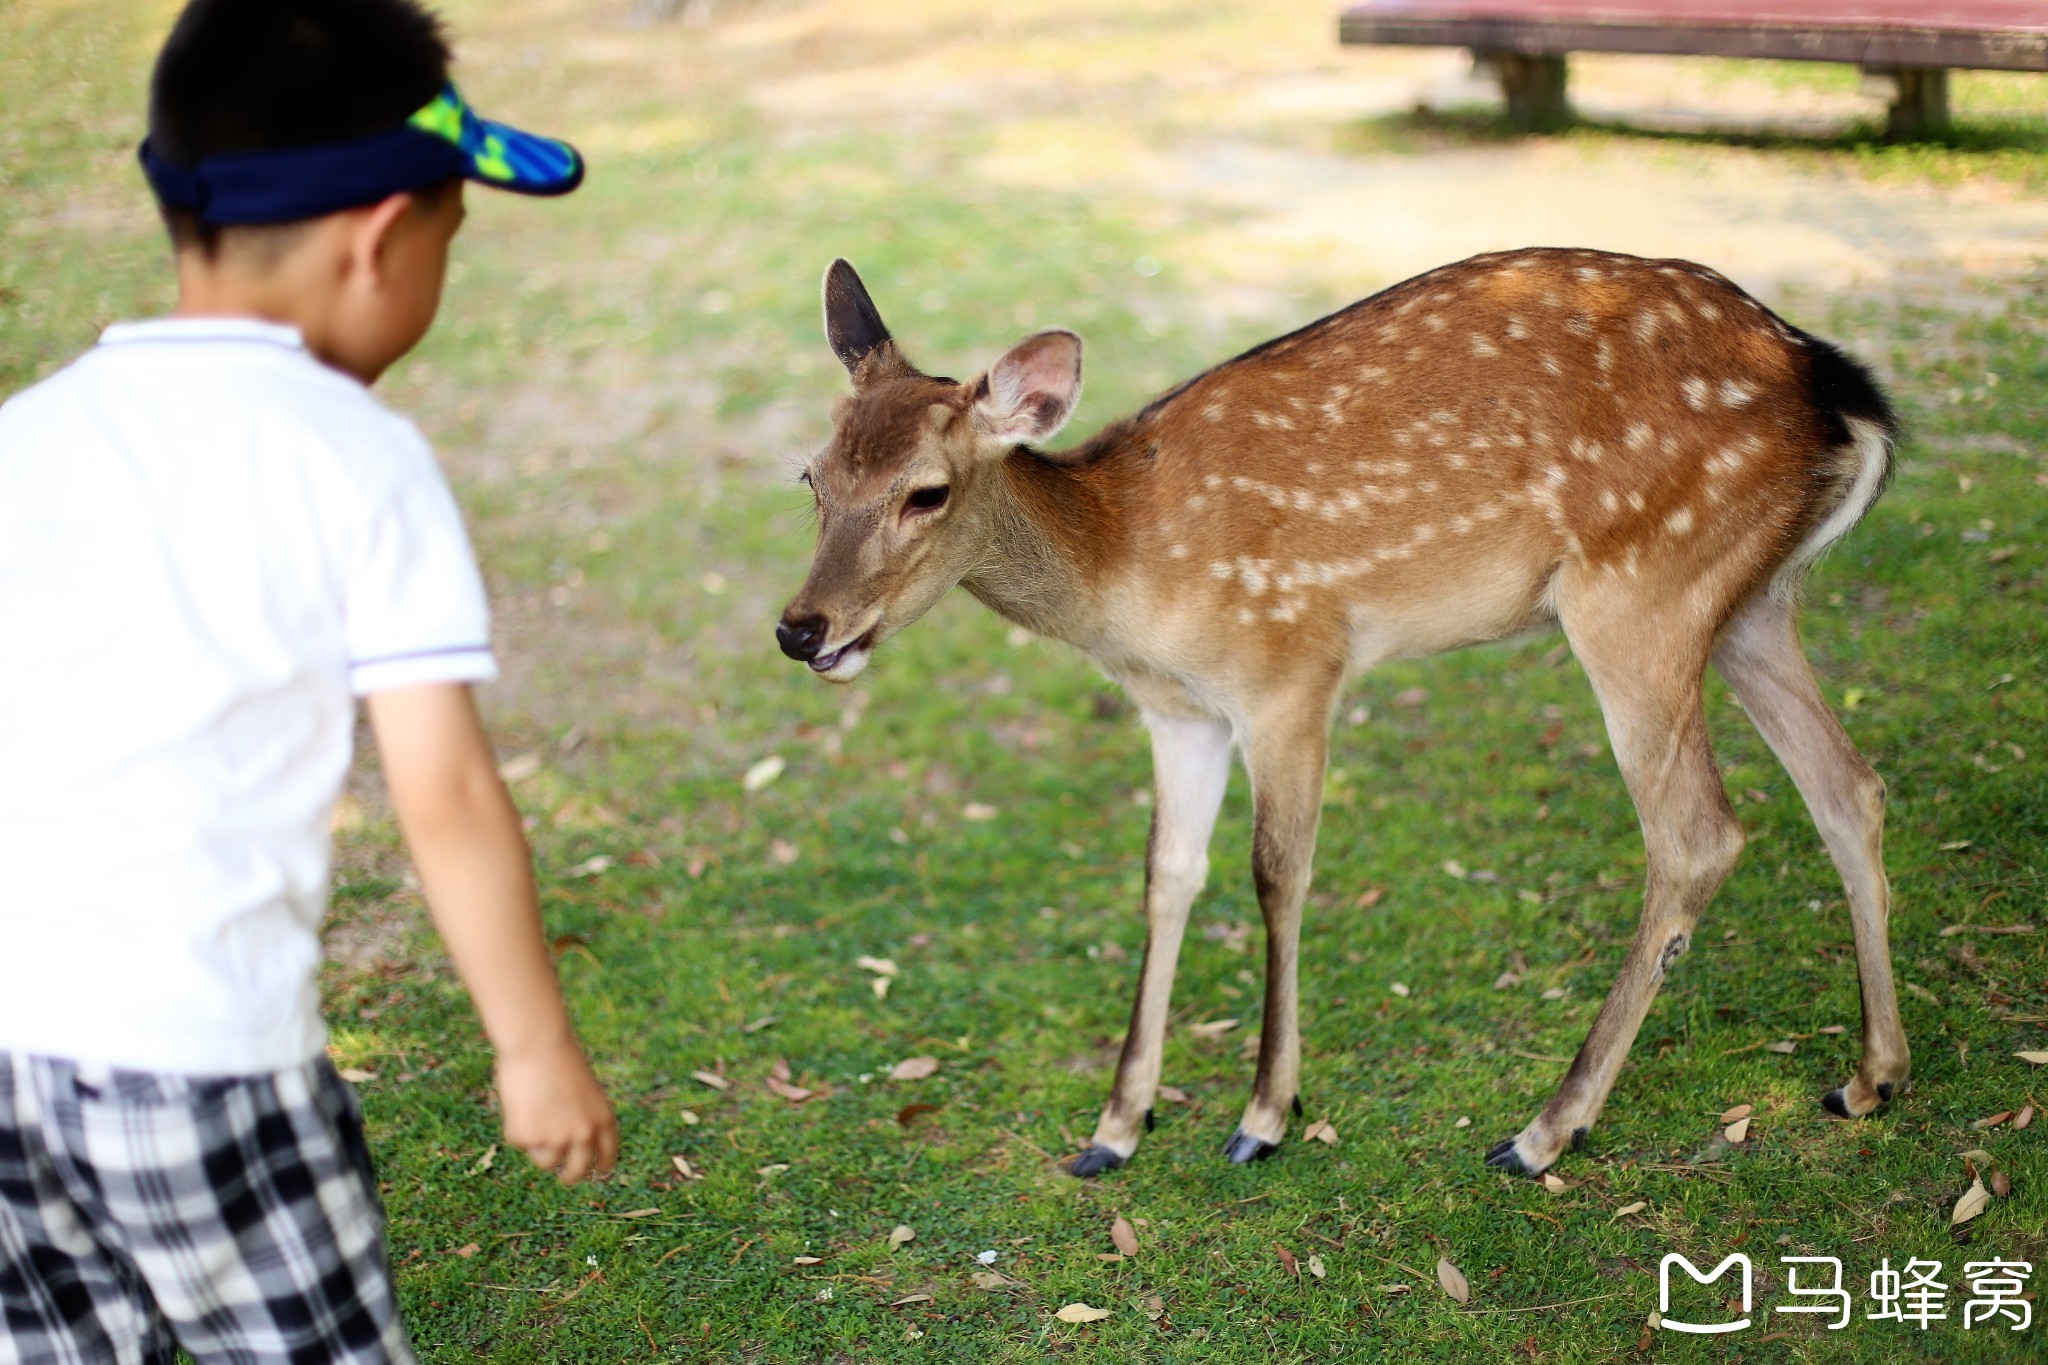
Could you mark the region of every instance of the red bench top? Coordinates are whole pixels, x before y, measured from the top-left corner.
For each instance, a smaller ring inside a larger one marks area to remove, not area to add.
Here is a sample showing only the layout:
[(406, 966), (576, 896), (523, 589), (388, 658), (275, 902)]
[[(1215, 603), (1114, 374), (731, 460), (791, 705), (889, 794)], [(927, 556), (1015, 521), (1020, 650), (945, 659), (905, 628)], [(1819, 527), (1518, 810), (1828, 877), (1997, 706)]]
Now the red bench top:
[(1875, 66), (1949, 66), (2048, 71), (2048, 0), (1683, 0), (1574, 3), (1570, 0), (1368, 0), (1345, 11), (1339, 25), (1343, 42), (1470, 46), (1535, 55), (1601, 51), (1764, 57), (1851, 62)]

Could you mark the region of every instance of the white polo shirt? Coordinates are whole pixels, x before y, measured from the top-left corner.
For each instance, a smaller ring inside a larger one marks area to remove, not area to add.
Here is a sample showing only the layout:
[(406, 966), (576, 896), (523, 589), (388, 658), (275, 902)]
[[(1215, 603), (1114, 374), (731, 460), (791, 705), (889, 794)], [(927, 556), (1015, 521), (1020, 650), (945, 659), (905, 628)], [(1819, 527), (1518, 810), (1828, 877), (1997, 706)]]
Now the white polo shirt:
[(318, 933), (329, 891), (331, 814), (351, 758), (355, 696), (406, 684), (493, 678), (486, 600), (456, 505), (423, 436), (353, 379), (314, 360), (294, 329), (243, 319), (171, 319), (115, 326), (79, 361), (0, 407), (0, 1048), (179, 1074), (249, 1074), (303, 1064), (325, 1046), (317, 998)]

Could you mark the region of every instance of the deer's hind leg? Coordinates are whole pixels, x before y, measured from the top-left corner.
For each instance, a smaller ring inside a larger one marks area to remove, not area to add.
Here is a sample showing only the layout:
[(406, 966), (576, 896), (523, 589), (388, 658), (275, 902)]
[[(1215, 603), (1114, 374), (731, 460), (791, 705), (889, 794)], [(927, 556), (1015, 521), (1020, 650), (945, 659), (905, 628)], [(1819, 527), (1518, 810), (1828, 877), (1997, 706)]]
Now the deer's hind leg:
[(1841, 1118), (1860, 1117), (1888, 1101), (1909, 1075), (1909, 1049), (1899, 1014), (1888, 943), (1889, 890), (1881, 858), (1885, 784), (1857, 750), (1825, 702), (1797, 639), (1794, 607), (1761, 594), (1739, 609), (1716, 645), (1713, 661), (1799, 789), (1845, 886), (1850, 909), (1863, 1010), (1861, 1063), (1854, 1078), (1822, 1099), (1824, 1107)]
[(1648, 859), (1644, 904), (1636, 935), (1602, 1007), (1554, 1097), (1521, 1132), (1490, 1150), (1487, 1163), (1515, 1173), (1538, 1176), (1584, 1137), (1599, 1113), (1667, 971), (1688, 947), (1697, 918), (1739, 858), (1743, 834), (1729, 807), (1708, 738), (1700, 693), (1712, 630), (1696, 601), (1645, 600), (1619, 589), (1613, 577), (1594, 584), (1589, 571), (1567, 568), (1558, 585), (1559, 617), (1603, 708), (1614, 754), (1639, 814)]

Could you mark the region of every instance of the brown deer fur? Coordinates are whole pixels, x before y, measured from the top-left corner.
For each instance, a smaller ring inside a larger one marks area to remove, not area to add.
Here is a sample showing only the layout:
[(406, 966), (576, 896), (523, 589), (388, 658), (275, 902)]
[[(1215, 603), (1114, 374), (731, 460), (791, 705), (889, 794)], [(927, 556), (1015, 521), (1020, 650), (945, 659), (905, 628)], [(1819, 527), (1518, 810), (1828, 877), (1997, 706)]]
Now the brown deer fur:
[(1710, 749), (1700, 700), (1704, 666), (1714, 661), (1794, 778), (1848, 887), (1865, 1012), (1861, 1069), (1825, 1102), (1842, 1116), (1867, 1114), (1907, 1078), (1908, 1054), (1891, 983), (1881, 849), (1883, 787), (1823, 703), (1794, 634), (1798, 576), (1875, 501), (1888, 474), (1894, 423), (1884, 397), (1859, 367), (1702, 266), (1589, 251), (1531, 250), (1484, 255), (1422, 275), (1204, 373), (1066, 453), (1031, 449), (1063, 426), (1079, 394), (1081, 342), (1069, 332), (1036, 333), (965, 385), (920, 374), (900, 353), (850, 266), (838, 261), (826, 277), (827, 334), (854, 380), (829, 443), (808, 469), (822, 518), (816, 561), (778, 629), (785, 651), (838, 681), (857, 675), (876, 646), (959, 583), (1005, 617), (1081, 648), (1133, 694), (1153, 735), (1157, 791), (1147, 884), (1148, 946), (1116, 1084), (1077, 1174), (1093, 1174), (1129, 1159), (1155, 1095), (1175, 959), (1235, 747), (1243, 751), (1255, 804), (1254, 876), (1267, 930), (1267, 988), (1255, 1090), (1227, 1153), (1240, 1161), (1273, 1151), (1299, 1087), (1296, 943), (1319, 817), (1329, 718), (1345, 678), (1378, 664), (1560, 625), (1593, 684), (1646, 838), (1648, 875), (1639, 933), (1585, 1044), (1544, 1111), (1488, 1158), (1532, 1175), (1548, 1168), (1597, 1116), (1659, 983), (1743, 846)]

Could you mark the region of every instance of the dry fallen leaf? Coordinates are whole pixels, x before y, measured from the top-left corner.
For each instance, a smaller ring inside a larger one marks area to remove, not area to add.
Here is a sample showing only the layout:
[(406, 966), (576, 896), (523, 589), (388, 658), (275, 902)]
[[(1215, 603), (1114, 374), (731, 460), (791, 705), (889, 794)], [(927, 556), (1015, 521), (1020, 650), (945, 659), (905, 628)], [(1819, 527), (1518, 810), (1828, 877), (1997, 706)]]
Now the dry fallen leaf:
[(471, 1242), (455, 1250), (452, 1254), (459, 1258), (468, 1259), (476, 1255), (481, 1249), (480, 1244)]
[(899, 972), (899, 966), (892, 959), (882, 958), (861, 954), (856, 960), (856, 966), (866, 971), (883, 976), (896, 976)]
[(995, 1290), (1006, 1286), (1011, 1283), (1006, 1277), (997, 1272), (984, 1270), (975, 1272), (970, 1277), (972, 1282), (978, 1287), (985, 1290)]
[(1790, 1055), (1796, 1053), (1797, 1043), (1788, 1039), (1768, 1044), (1764, 1050), (1774, 1053), (1785, 1055)]
[(760, 791), (780, 777), (786, 768), (786, 761), (779, 755), (771, 754), (750, 766), (743, 777), (743, 789), (750, 793)]
[(1638, 1200), (1625, 1205), (1615, 1210), (1609, 1221), (1643, 1212), (1648, 1207), (1647, 1202)]
[(2035, 1065), (2048, 1065), (2048, 1051), (2028, 1050), (2024, 1050), (2014, 1053), (2016, 1057)]
[(760, 1017), (746, 1024), (742, 1028), (743, 1034), (753, 1034), (766, 1029), (780, 1022), (780, 1016), (769, 1015)]
[(756, 1175), (765, 1178), (771, 1178), (792, 1169), (789, 1163), (771, 1163), (756, 1169)]
[(699, 1180), (703, 1179), (703, 1173), (692, 1165), (684, 1156), (678, 1154), (671, 1157), (672, 1164), (678, 1173), (686, 1180)]
[(918, 1292), (906, 1296), (891, 1303), (889, 1307), (897, 1307), (922, 1302), (931, 1301), (933, 1297), (930, 1293)]
[(1110, 1234), (1113, 1245), (1125, 1256), (1136, 1256), (1138, 1252), (1138, 1244), (1134, 1228), (1120, 1212), (1113, 1221)]
[(1407, 998), (1410, 994), (1410, 988), (1404, 983), (1398, 981), (1391, 983), (1389, 988), (1392, 994), (1398, 997)]
[(894, 1065), (889, 1074), (889, 1079), (893, 1081), (906, 1081), (923, 1079), (932, 1076), (939, 1068), (939, 1062), (935, 1058), (928, 1056), (919, 1056), (906, 1059)]
[(1306, 1262), (1307, 1268), (1312, 1276), (1319, 1280), (1325, 1278), (1327, 1274), (1327, 1268), (1322, 1258), (1316, 1254), (1311, 1254)]
[(729, 1079), (718, 1073), (702, 1069), (696, 1069), (691, 1074), (693, 1078), (703, 1084), (715, 1090), (724, 1091), (729, 1089), (731, 1084)]
[(1744, 1117), (1728, 1125), (1724, 1134), (1726, 1141), (1733, 1145), (1738, 1145), (1746, 1140), (1751, 1122), (1749, 1118)]
[(1521, 974), (1512, 970), (1505, 970), (1494, 980), (1493, 989), (1498, 990), (1510, 989), (1521, 982)]
[(625, 1212), (617, 1216), (629, 1219), (639, 1219), (658, 1215), (662, 1211), (657, 1207), (647, 1207)]
[(1463, 1129), (1471, 1126), (1472, 1121), (1469, 1116), (1461, 1116), (1454, 1122), (1454, 1128), (1459, 1129)]
[(997, 807), (978, 802), (969, 802), (962, 809), (962, 817), (971, 822), (986, 822), (994, 820), (1000, 814)]
[(916, 1234), (913, 1228), (906, 1224), (898, 1224), (889, 1235), (887, 1240), (891, 1251), (915, 1239)]
[(1378, 1286), (1380, 1292), (1390, 1295), (1408, 1294), (1412, 1287), (1405, 1283), (1393, 1283)]
[(1951, 1225), (1957, 1225), (1969, 1221), (1983, 1212), (1990, 1200), (1990, 1195), (1981, 1179), (1975, 1179), (1970, 1186), (1956, 1202), (1951, 1215)]
[(542, 761), (538, 753), (526, 753), (512, 757), (499, 766), (499, 775), (502, 781), (509, 785), (514, 785), (535, 776), (542, 768)]
[(1234, 1018), (1227, 1018), (1186, 1025), (1188, 1031), (1203, 1037), (1213, 1038), (1218, 1037), (1238, 1026), (1239, 1021)]
[(1547, 1172), (1540, 1179), (1541, 1186), (1549, 1193), (1558, 1194), (1568, 1191), (1572, 1186), (1553, 1173)]
[(498, 1150), (497, 1144), (492, 1144), (470, 1170), (470, 1175), (479, 1175), (487, 1172), (492, 1169)]
[(2012, 1125), (2014, 1131), (2025, 1130), (2031, 1123), (2035, 1115), (2035, 1106), (2028, 1102), (2022, 1109), (2015, 1118)]
[(1565, 998), (1569, 993), (1567, 989), (1562, 987), (1551, 987), (1541, 992), (1541, 998), (1547, 1001), (1557, 1001)]
[(786, 866), (794, 863), (799, 858), (799, 852), (795, 845), (786, 840), (778, 838), (771, 842), (770, 851), (771, 859), (779, 865)]
[(341, 1079), (353, 1085), (365, 1084), (376, 1079), (376, 1073), (357, 1068), (341, 1068), (338, 1073)]
[(1331, 1146), (1337, 1145), (1339, 1138), (1337, 1131), (1327, 1119), (1314, 1122), (1304, 1131), (1304, 1140), (1319, 1141)]
[(811, 1089), (797, 1085), (772, 1074), (764, 1080), (764, 1084), (771, 1092), (793, 1103), (800, 1103), (811, 1098), (814, 1093)]
[(1436, 1267), (1436, 1272), (1439, 1283), (1446, 1293), (1458, 1303), (1463, 1304), (1470, 1301), (1470, 1287), (1465, 1275), (1447, 1258), (1439, 1258)]
[(1057, 1311), (1054, 1316), (1064, 1322), (1075, 1324), (1091, 1323), (1112, 1317), (1112, 1310), (1092, 1307), (1084, 1302), (1074, 1302), (1066, 1305)]
[(2003, 1111), (1974, 1121), (1971, 1125), (1972, 1129), (1981, 1130), (1996, 1127), (2006, 1122), (2013, 1117), (2013, 1111)]
[(907, 1127), (922, 1115), (939, 1111), (942, 1106), (932, 1103), (914, 1103), (901, 1108), (896, 1115), (896, 1122), (901, 1126)]
[(1141, 1302), (1141, 1310), (1147, 1319), (1155, 1322), (1165, 1313), (1165, 1305), (1162, 1297), (1155, 1295), (1144, 1298)]
[(1733, 1107), (1721, 1113), (1720, 1121), (1724, 1123), (1730, 1123), (1750, 1116), (1753, 1112), (1753, 1106), (1748, 1104), (1742, 1104)]
[(1298, 1279), (1300, 1275), (1300, 1268), (1296, 1257), (1286, 1248), (1276, 1243), (1274, 1249), (1284, 1269), (1294, 1278)]
[(1191, 1098), (1187, 1092), (1177, 1087), (1163, 1084), (1157, 1087), (1157, 1093), (1159, 1097), (1176, 1103), (1185, 1104), (1191, 1103)]
[(1367, 909), (1376, 905), (1384, 898), (1386, 891), (1385, 886), (1372, 886), (1355, 898), (1354, 903), (1356, 908)]
[(876, 976), (871, 979), (871, 988), (876, 1000), (886, 999), (891, 987), (892, 978), (885, 976)]
[(694, 1111), (686, 1108), (679, 1111), (678, 1117), (685, 1126), (697, 1126), (701, 1121), (701, 1117)]
[(1991, 1193), (1998, 1198), (2003, 1198), (2010, 1194), (2011, 1186), (2010, 1177), (2002, 1170), (1992, 1172), (1989, 1183)]
[(792, 1264), (799, 1266), (805, 1266), (821, 1264), (825, 1258), (813, 1256), (800, 1255), (793, 1257)]

